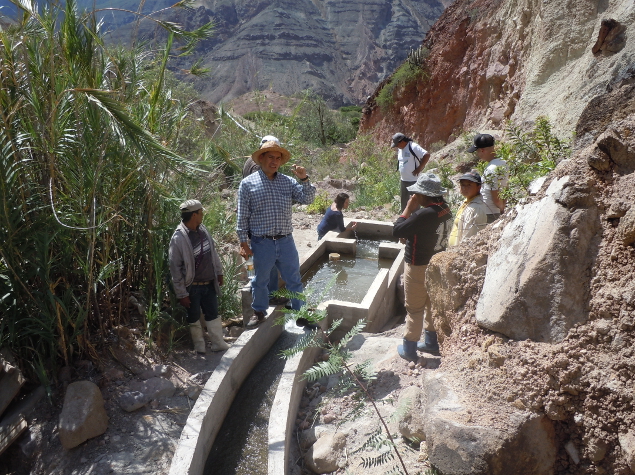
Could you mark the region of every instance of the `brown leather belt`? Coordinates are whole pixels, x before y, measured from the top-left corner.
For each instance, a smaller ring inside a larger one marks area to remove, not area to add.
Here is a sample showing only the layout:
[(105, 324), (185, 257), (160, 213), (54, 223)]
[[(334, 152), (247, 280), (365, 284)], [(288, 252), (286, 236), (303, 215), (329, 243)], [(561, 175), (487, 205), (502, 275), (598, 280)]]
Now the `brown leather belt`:
[(192, 285), (207, 285), (211, 283), (211, 281), (205, 281), (203, 282), (192, 282), (191, 286)]

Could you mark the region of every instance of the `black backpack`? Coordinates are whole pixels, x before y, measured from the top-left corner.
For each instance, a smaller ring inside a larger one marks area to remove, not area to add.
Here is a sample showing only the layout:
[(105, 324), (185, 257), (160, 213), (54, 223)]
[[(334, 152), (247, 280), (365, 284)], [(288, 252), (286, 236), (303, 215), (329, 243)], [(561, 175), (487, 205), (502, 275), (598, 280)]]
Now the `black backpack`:
[[(411, 154), (414, 157), (415, 161), (415, 169), (419, 167), (420, 164), (423, 157), (420, 158), (416, 155), (411, 146), (411, 141), (408, 142), (408, 147)], [(397, 171), (399, 171), (399, 161), (397, 161)]]

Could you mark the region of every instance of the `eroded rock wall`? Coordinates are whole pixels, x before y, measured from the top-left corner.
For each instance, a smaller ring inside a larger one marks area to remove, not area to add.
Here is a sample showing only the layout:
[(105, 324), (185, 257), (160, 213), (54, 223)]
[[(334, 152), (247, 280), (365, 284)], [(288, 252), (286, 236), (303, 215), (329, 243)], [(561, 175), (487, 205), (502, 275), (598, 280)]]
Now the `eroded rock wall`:
[[(546, 221), (563, 212), (569, 217), (553, 224), (568, 222), (566, 233), (557, 238), (563, 245), (555, 245), (540, 232), (525, 232), (517, 227), (527, 221), (521, 209), (512, 212), (453, 250), (438, 254), (431, 260), (427, 275), (435, 323), (440, 335), (444, 381), (460, 398), (475, 431), (487, 427), (513, 428), (507, 415), (518, 411), (549, 419), (554, 426), (555, 474), (630, 474), (635, 466), (635, 446), (632, 442), (635, 417), (632, 382), (635, 378), (635, 218), (635, 162), (635, 112), (631, 111), (635, 98), (635, 85), (621, 84), (589, 103), (581, 114), (573, 158), (563, 161), (548, 177), (540, 191), (523, 206), (525, 210), (553, 198), (557, 213), (542, 213)], [(483, 300), (489, 274), (499, 271), (508, 276), (497, 284), (508, 289), (500, 300), (537, 305), (533, 314), (516, 310), (512, 325), (490, 325), (498, 307)], [(541, 302), (534, 298), (542, 282), (516, 278), (533, 264), (553, 294)], [(506, 246), (509, 256), (531, 248), (526, 259), (510, 263), (496, 254)], [(551, 335), (515, 334), (520, 328), (540, 328), (551, 330)], [(571, 220), (582, 211), (591, 213), (570, 229)], [(586, 248), (579, 249), (580, 237), (573, 231), (588, 233)], [(561, 324), (573, 315), (576, 319)]]
[[(635, 75), (635, 8), (631, 0), (568, 0), (560, 2), (546, 2), (538, 0), (458, 0), (447, 9), (428, 34), (423, 45), (431, 51), (426, 64), (427, 78), (396, 91), (393, 105), (383, 110), (375, 101), (383, 83), (367, 103), (362, 123), (362, 131), (374, 129), (378, 139), (387, 140), (397, 129), (414, 136), (426, 146), (439, 141), (450, 141), (464, 131), (501, 127), (508, 118), (523, 124), (541, 115), (549, 116), (559, 133), (571, 134), (586, 104), (592, 99)], [(612, 21), (613, 28), (607, 27), (607, 19)]]

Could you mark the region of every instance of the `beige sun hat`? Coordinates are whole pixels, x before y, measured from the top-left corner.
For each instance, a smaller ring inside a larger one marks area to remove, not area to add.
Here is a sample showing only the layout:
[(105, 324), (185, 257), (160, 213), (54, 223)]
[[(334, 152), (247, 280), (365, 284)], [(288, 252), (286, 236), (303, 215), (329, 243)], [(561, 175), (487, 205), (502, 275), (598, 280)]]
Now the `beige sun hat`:
[(252, 154), (253, 161), (260, 165), (260, 156), (267, 151), (280, 152), (282, 156), (281, 166), (288, 162), (291, 155), (289, 151), (282, 147), (274, 141), (268, 141), (263, 143), (259, 149)]
[(434, 197), (442, 196), (447, 190), (443, 188), (439, 177), (432, 173), (421, 173), (418, 178), (415, 184), (407, 187), (407, 190), (413, 193)]

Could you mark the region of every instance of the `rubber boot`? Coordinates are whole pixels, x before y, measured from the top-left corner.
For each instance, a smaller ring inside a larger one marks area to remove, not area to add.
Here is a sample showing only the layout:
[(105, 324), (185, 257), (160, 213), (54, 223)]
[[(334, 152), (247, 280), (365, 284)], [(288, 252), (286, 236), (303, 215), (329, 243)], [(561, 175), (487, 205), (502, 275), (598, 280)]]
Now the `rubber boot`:
[(211, 340), (207, 332), (206, 331), (206, 324), (205, 317), (203, 312), (201, 312), (199, 320), (201, 326), (203, 330), (203, 336), (205, 340), (210, 341), (212, 341)]
[(206, 322), (208, 334), (210, 338), (211, 342), (211, 351), (215, 352), (218, 351), (224, 351), (229, 349), (229, 345), (225, 342), (223, 338), (223, 334), (221, 318), (217, 316), (217, 318)]
[(416, 362), (419, 358), (417, 352), (417, 342), (409, 341), (403, 338), (403, 344), (398, 346), (398, 352), (401, 357), (407, 360)]
[(199, 321), (194, 322), (189, 325), (195, 351), (199, 354), (206, 354), (206, 349), (205, 342), (203, 336), (203, 330), (201, 326)]
[(440, 355), (438, 342), (437, 337), (437, 333), (433, 331), (424, 330), (424, 342), (417, 342), (417, 350), (420, 351), (439, 356)]

